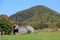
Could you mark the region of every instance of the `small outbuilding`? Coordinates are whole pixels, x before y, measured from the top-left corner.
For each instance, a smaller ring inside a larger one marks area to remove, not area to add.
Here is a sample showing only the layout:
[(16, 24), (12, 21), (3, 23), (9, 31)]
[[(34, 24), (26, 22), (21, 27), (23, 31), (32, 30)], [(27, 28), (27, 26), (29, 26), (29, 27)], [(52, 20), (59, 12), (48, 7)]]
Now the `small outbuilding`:
[(22, 26), (17, 25), (15, 26), (14, 27), (13, 33), (15, 34), (19, 34), (30, 33), (34, 33), (34, 28), (32, 26), (28, 25)]

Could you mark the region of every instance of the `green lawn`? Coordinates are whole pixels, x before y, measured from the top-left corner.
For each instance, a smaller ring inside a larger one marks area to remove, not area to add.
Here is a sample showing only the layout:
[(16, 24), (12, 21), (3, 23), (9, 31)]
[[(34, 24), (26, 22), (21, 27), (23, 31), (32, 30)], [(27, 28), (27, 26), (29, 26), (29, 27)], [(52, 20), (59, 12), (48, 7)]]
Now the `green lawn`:
[(29, 34), (17, 35), (6, 35), (4, 36), (4, 40), (60, 40), (60, 32), (39, 32), (41, 33)]

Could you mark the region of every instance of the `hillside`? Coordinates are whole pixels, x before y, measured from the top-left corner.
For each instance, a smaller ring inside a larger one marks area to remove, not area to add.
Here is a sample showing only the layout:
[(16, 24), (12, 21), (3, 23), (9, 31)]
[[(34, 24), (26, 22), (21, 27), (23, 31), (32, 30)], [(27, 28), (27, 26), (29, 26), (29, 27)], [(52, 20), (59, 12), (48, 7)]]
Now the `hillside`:
[(34, 6), (34, 7), (21, 11), (17, 12), (14, 14), (10, 16), (10, 18), (16, 21), (21, 22), (19, 21), (24, 21), (28, 19), (30, 20), (34, 19), (32, 20), (39, 20), (37, 19), (42, 20), (40, 19), (44, 20), (43, 19), (45, 20), (46, 18), (46, 22), (48, 20), (49, 22), (49, 18), (53, 17), (54, 18), (55, 16), (55, 19), (58, 15), (59, 14), (55, 11), (50, 9), (50, 8), (43, 6)]
[(55, 11), (45, 6), (39, 5), (40, 6), (35, 6), (28, 9), (17, 12), (14, 14), (10, 16), (10, 18), (18, 22), (28, 22), (30, 24), (35, 25), (36, 22), (36, 26), (38, 24), (45, 24), (49, 23), (60, 22), (59, 19), (60, 21), (60, 17), (58, 13), (58, 12)]

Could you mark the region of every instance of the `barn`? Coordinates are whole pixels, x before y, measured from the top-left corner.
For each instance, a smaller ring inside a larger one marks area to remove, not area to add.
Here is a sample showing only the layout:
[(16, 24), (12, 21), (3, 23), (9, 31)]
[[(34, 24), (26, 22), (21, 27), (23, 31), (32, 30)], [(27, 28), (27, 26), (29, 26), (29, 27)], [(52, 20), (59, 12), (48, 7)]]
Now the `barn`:
[[(14, 34), (25, 34), (25, 33), (34, 33), (34, 28), (32, 26), (29, 25), (25, 25), (25, 26), (19, 26), (19, 25), (17, 25), (15, 26), (13, 31)], [(16, 30), (18, 30), (16, 31)], [(18, 32), (17, 32), (18, 31)]]

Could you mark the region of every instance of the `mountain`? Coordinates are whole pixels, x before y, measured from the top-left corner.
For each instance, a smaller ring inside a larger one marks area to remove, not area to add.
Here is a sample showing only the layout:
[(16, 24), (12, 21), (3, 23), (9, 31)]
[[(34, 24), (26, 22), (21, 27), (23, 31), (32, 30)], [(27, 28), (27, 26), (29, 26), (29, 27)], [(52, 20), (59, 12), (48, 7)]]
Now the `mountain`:
[(57, 12), (45, 6), (39, 5), (37, 6), (35, 6), (28, 9), (17, 12), (14, 14), (10, 16), (10, 18), (18, 22), (29, 22), (31, 25), (33, 22), (34, 26), (36, 22), (36, 25), (39, 24), (43, 23), (44, 24), (57, 22), (60, 22), (59, 19), (60, 21), (60, 15), (59, 17), (60, 14)]
[[(35, 6), (31, 8), (21, 11), (17, 12), (14, 14), (10, 16), (10, 18), (18, 22), (28, 20), (33, 20), (31, 19), (36, 20), (43, 20), (44, 18), (44, 20), (48, 21), (46, 20), (50, 20), (48, 19), (52, 17), (54, 18), (55, 16), (55, 19), (58, 15), (59, 14), (55, 11), (50, 9), (50, 8), (43, 6), (39, 5), (41, 6)], [(42, 17), (43, 19), (41, 19)]]

